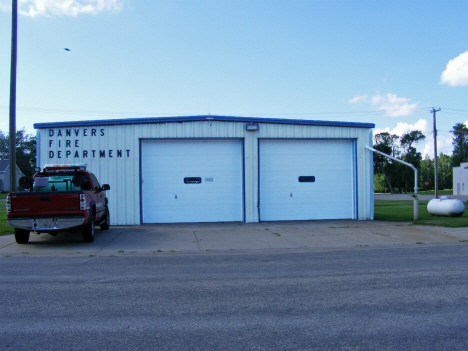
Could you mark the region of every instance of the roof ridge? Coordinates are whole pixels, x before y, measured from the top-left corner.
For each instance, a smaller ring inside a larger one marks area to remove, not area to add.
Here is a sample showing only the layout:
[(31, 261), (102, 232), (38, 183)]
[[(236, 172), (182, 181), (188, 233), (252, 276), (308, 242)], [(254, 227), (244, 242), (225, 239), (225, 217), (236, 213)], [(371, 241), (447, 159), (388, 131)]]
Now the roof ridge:
[(311, 120), (301, 119), (282, 119), (276, 118), (254, 117), (220, 116), (218, 115), (200, 115), (196, 116), (155, 117), (116, 119), (90, 120), (63, 122), (35, 123), (34, 129), (48, 128), (86, 126), (95, 126), (135, 124), (150, 123), (188, 122), (193, 121), (226, 121), (250, 123), (264, 123), (285, 124), (308, 125), (337, 126), (346, 127), (369, 128), (375, 128), (375, 123), (369, 123), (354, 122), (338, 121)]

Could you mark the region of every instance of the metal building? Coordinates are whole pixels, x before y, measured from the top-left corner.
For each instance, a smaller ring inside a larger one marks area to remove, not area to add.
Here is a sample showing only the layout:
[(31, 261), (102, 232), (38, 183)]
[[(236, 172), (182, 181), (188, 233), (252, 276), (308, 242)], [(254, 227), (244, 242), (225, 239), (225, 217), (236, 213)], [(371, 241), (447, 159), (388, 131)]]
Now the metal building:
[(373, 154), (364, 147), (372, 144), (372, 129), (375, 124), (363, 123), (215, 116), (195, 116), (191, 117), (147, 118), (50, 123), (36, 123), (38, 164), (85, 163), (101, 182), (110, 184), (112, 189), (108, 192), (111, 223), (117, 225), (132, 225), (146, 223), (243, 221), (248, 222), (287, 220), (341, 219), (373, 220)]
[(453, 195), (468, 195), (468, 162), (462, 162), (459, 167), (453, 167)]

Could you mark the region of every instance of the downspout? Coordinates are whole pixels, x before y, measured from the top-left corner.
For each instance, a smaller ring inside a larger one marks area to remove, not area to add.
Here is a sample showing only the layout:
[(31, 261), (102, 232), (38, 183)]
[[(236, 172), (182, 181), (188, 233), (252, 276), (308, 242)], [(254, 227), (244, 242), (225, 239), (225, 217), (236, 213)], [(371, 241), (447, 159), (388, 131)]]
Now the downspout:
[(419, 219), (419, 209), (418, 188), (418, 172), (416, 167), (409, 163), (403, 161), (397, 158), (391, 156), (375, 149), (368, 146), (364, 147), (369, 150), (374, 152), (398, 162), (410, 167), (414, 170), (415, 174), (415, 182), (414, 195), (412, 195), (414, 198), (414, 219), (415, 221)]

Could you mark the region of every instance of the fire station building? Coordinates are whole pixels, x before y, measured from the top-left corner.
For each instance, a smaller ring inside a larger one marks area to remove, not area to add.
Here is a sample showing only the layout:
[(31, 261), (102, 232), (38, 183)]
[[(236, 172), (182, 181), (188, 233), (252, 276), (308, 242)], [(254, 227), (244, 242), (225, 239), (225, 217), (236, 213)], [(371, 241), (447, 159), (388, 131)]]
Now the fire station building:
[(365, 123), (216, 116), (201, 116), (157, 118), (142, 118), (49, 123), (37, 123), (33, 126), (37, 131), (37, 166), (42, 167), (46, 164), (86, 163), (89, 171), (95, 174), (100, 182), (110, 184), (111, 190), (107, 192), (112, 225), (134, 225), (147, 223), (218, 222), (236, 221), (245, 222), (292, 220), (345, 219), (367, 220), (373, 218), (373, 155), (365, 146), (372, 145), (372, 129), (375, 124)]

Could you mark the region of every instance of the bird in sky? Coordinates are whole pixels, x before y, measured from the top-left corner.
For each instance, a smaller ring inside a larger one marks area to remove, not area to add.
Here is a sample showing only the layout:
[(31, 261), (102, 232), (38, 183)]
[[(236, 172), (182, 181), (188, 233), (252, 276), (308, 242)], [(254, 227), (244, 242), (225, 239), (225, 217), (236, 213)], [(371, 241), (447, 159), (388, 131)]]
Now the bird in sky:
[(66, 48), (63, 49), (66, 51), (72, 51), (70, 49)]

